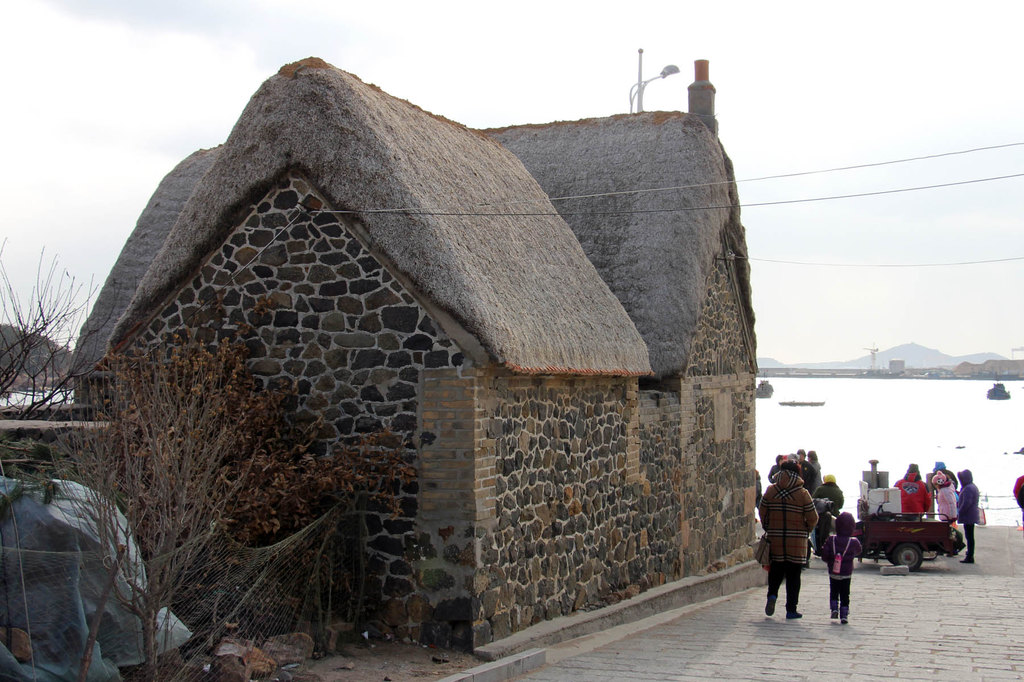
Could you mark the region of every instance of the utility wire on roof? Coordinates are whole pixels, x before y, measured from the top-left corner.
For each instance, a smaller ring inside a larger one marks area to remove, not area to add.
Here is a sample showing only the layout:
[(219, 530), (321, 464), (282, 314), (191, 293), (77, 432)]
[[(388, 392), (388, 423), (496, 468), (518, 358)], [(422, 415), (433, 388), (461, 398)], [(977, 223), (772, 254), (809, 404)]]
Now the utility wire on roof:
[[(666, 209), (640, 209), (617, 211), (520, 212), (498, 211), (453, 211), (416, 209), (412, 208), (333, 210), (322, 209), (317, 212), (339, 215), (374, 214), (396, 214), (455, 217), (525, 217), (581, 215), (618, 215), (672, 213), (708, 210), (721, 210), (737, 208), (746, 208), (815, 202), (866, 197), (942, 188), (1024, 177), (1024, 173), (1013, 174), (945, 183), (877, 191), (798, 199), (709, 206), (686, 207)], [(589, 195), (592, 197), (622, 194), (622, 192), (605, 195)]]
[(789, 173), (737, 180), (737, 183), (802, 176), (883, 166), (945, 157), (1019, 146), (1024, 146), (1024, 141), (1004, 144), (973, 148), (969, 149), (893, 160), (808, 171)]
[[(828, 173), (876, 167), (945, 157), (1019, 146), (1024, 146), (1024, 142), (1010, 143), (969, 149), (908, 158), (815, 170), (772, 175), (736, 180), (736, 184)], [(618, 192), (577, 195), (570, 195), (550, 198), (550, 201), (556, 201), (602, 197), (631, 194), (640, 194), (662, 192), (730, 184), (733, 181), (721, 181), (713, 183), (704, 183), (647, 189), (627, 190)]]
[[(866, 268), (908, 268), (961, 266), (998, 263), (1024, 260), (1024, 256), (970, 261), (965, 261), (938, 263), (922, 263), (914, 264), (910, 263), (880, 264), (858, 263), (834, 263), (795, 261), (748, 257), (744, 259), (752, 262), (761, 262), (779, 264), (809, 266)], [(734, 259), (743, 259), (736, 255)]]
[[(1024, 142), (1009, 143), (900, 159), (815, 170), (765, 176), (733, 181), (723, 181), (621, 191), (550, 197), (545, 201), (559, 201), (645, 194), (674, 191), (743, 183), (827, 173), (897, 164), (1013, 147), (1024, 146)], [(382, 213), (386, 212), (403, 213), (414, 212), (425, 215), (553, 215), (549, 213), (454, 213), (426, 212), (421, 209), (405, 208), (371, 209), (347, 212)], [(498, 205), (509, 206), (520, 204), (533, 204), (546, 200), (532, 199), (523, 199), (491, 204), (483, 204), (478, 207)], [(764, 204), (746, 204), (755, 206)]]

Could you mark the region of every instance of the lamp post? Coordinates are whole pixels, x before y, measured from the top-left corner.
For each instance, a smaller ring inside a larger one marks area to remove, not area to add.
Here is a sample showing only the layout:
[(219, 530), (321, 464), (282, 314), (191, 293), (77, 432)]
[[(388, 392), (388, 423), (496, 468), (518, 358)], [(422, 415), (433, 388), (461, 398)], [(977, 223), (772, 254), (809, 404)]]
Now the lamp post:
[(636, 101), (636, 113), (643, 112), (643, 93), (646, 86), (651, 82), (660, 78), (665, 78), (680, 72), (679, 68), (675, 65), (671, 64), (664, 67), (659, 75), (653, 78), (645, 80), (643, 78), (643, 69), (642, 62), (643, 48), (638, 49), (638, 81), (630, 88), (630, 113), (633, 113), (634, 100)]

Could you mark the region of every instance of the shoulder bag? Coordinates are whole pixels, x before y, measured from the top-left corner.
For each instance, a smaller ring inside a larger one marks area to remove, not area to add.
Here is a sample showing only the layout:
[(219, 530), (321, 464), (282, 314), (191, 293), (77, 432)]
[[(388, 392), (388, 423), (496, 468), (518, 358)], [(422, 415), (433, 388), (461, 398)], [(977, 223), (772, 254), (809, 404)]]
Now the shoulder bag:
[(770, 565), (771, 561), (770, 543), (766, 532), (760, 538), (754, 549), (754, 557), (762, 566), (766, 566)]

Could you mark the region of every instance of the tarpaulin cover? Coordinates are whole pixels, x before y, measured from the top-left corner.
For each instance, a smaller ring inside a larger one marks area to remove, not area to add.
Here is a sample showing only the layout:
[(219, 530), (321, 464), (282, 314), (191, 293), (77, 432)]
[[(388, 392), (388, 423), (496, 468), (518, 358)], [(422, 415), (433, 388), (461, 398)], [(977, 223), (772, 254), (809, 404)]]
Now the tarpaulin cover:
[[(0, 476), (0, 495), (13, 502), (0, 515), (0, 625), (24, 630), (31, 638), (33, 661), (20, 664), (0, 638), (0, 681), (52, 682), (77, 680), (89, 629), (98, 610), (103, 589), (110, 581), (115, 552), (110, 533), (98, 533), (94, 510), (98, 498), (91, 490), (70, 481), (55, 481), (58, 488), (52, 502), (44, 505), (41, 492), (16, 493), (15, 488), (25, 484)], [(122, 602), (132, 594), (129, 580), (144, 586), (145, 575), (135, 544), (121, 532), (116, 543), (128, 548), (103, 611), (87, 680), (96, 682), (121, 679), (117, 668), (144, 662), (141, 621)], [(160, 652), (175, 648), (189, 639), (191, 633), (170, 611), (161, 610)], [(120, 528), (125, 528), (125, 518), (114, 510)]]

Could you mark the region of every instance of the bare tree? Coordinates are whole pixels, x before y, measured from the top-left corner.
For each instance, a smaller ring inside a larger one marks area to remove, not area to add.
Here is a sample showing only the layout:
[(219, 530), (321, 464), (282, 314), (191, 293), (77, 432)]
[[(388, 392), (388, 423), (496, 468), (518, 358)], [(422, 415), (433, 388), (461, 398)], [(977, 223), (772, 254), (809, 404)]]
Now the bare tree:
[(4, 265), (4, 241), (0, 246), (0, 404), (10, 401), (11, 394), (16, 392), (24, 395), (24, 400), (16, 401), (9, 413), (16, 419), (30, 419), (45, 411), (49, 406), (65, 402), (69, 399), (75, 381), (87, 368), (73, 366), (72, 349), (93, 292), (92, 288), (77, 281), (53, 259), (47, 264), (42, 253), (37, 267), (36, 281), (27, 298), (20, 296)]
[[(173, 607), (190, 628), (219, 633), (222, 623), (203, 622), (205, 610), (197, 607), (225, 563), (225, 548), (239, 540), (250, 546), (287, 539), (336, 504), (362, 519), (371, 501), (382, 513), (398, 514), (400, 489), (414, 477), (409, 451), (393, 433), (372, 434), (321, 459), (308, 452), (321, 423), (296, 424), (286, 416), (295, 396), (293, 386), (264, 386), (246, 369), (247, 349), (241, 342), (225, 340), (209, 347), (192, 336), (136, 353), (108, 355), (104, 364), (110, 379), (98, 429), (82, 433), (67, 449), (61, 476), (89, 489), (80, 514), (91, 520), (105, 553), (104, 565), (119, 566), (121, 575), (110, 596), (142, 621), (144, 680), (160, 679), (158, 660), (169, 622), (163, 609)], [(269, 588), (274, 595), (254, 595), (257, 600), (277, 599), (277, 588), (304, 593), (320, 570), (319, 555), (311, 551), (294, 555), (280, 584)], [(352, 582), (360, 592), (355, 608), (362, 606), (365, 533), (346, 542), (359, 564)], [(137, 553), (117, 554), (131, 539), (138, 548)], [(249, 586), (236, 583), (230, 594)], [(186, 618), (179, 605), (197, 618)], [(216, 599), (212, 619), (217, 620)]]
[[(123, 562), (124, 582), (114, 596), (142, 621), (146, 679), (156, 679), (164, 608), (171, 604), (197, 563), (207, 558), (212, 546), (223, 535), (225, 511), (246, 485), (253, 454), (266, 447), (280, 420), (283, 391), (259, 391), (245, 367), (244, 346), (225, 342), (210, 351), (192, 340), (179, 345), (142, 354), (107, 358), (113, 380), (104, 414), (105, 426), (81, 439), (70, 447), (67, 478), (78, 481), (95, 493), (83, 512), (92, 518), (103, 543), (111, 552), (131, 537), (138, 544), (141, 562)], [(242, 463), (225, 476), (226, 462), (239, 459)]]

